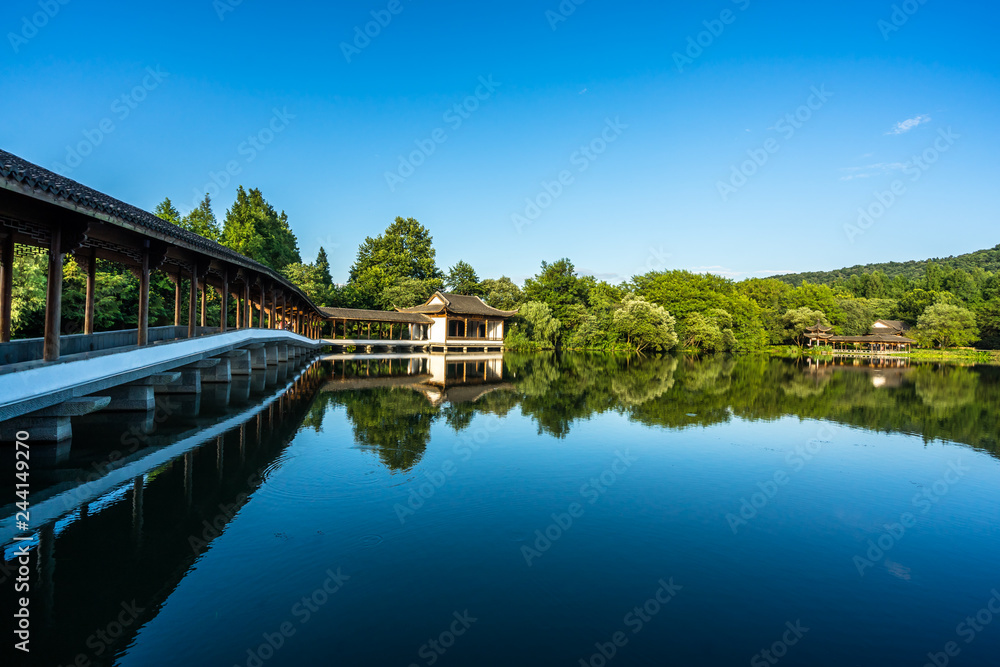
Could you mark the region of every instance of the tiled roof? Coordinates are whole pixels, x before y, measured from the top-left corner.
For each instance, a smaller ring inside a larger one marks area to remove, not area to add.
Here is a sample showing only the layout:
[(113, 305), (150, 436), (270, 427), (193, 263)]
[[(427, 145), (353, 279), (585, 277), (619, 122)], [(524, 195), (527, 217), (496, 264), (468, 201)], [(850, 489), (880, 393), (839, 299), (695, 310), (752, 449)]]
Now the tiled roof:
[(370, 322), (410, 323), (415, 324), (431, 324), (435, 321), (426, 315), (404, 312), (341, 308), (332, 308), (322, 307), (318, 310), (329, 319), (339, 319)]
[[(516, 315), (518, 311), (503, 311), (489, 306), (478, 297), (437, 292), (426, 304), (410, 308), (401, 308), (399, 312), (410, 313), (437, 313), (444, 309), (451, 313), (458, 315), (473, 315), (503, 318), (507, 318)], [(444, 301), (444, 306), (429, 303), (436, 296)]]
[(305, 293), (278, 272), (220, 244), (172, 224), (150, 213), (38, 166), (6, 151), (0, 150), (0, 178), (10, 184), (18, 184), (47, 194), (98, 214), (115, 218), (131, 226), (140, 227), (169, 241), (175, 245), (264, 274), (298, 293), (306, 303), (311, 303)]

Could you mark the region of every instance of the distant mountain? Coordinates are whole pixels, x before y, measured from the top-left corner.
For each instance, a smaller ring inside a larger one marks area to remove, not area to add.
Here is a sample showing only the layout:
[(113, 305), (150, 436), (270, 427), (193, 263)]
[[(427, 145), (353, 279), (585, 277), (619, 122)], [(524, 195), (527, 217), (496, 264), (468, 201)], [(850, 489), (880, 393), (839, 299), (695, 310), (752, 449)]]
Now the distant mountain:
[(777, 275), (772, 277), (798, 287), (804, 280), (814, 284), (832, 284), (839, 279), (847, 279), (853, 274), (863, 274), (881, 271), (890, 278), (901, 276), (911, 279), (917, 279), (924, 276), (928, 264), (935, 263), (947, 268), (961, 268), (969, 271), (977, 267), (992, 272), (1000, 272), (1000, 243), (993, 248), (981, 250), (962, 255), (903, 262), (891, 262), (852, 266), (836, 270)]

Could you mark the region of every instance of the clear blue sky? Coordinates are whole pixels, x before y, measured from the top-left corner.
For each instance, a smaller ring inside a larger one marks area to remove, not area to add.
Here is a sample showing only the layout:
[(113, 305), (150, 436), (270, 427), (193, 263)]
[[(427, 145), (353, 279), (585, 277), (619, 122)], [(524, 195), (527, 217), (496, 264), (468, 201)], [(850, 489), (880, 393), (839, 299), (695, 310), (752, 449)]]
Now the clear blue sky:
[[(443, 269), (464, 258), (484, 277), (533, 275), (542, 261), (570, 257), (581, 271), (617, 281), (652, 268), (709, 270), (739, 278), (782, 271), (819, 270), (867, 262), (958, 254), (1000, 243), (997, 209), (1000, 10), (991, 2), (910, 0), (911, 15), (893, 16), (892, 2), (614, 2), (588, 0), (557, 23), (560, 1), (442, 2), (400, 1), (393, 16), (387, 0), (281, 4), (232, 0), (143, 3), (42, 0), (53, 17), (43, 16), (38, 0), (7, 0), (0, 11), (0, 98), (4, 103), (0, 147), (52, 169), (67, 164), (68, 146), (92, 149), (68, 175), (149, 211), (167, 195), (184, 211), (230, 161), (241, 171), (213, 200), (221, 222), (239, 183), (260, 188), (272, 204), (287, 211), (307, 262), (323, 244), (331, 254), (335, 280), (344, 281), (360, 241), (381, 232), (396, 216), (413, 216), (431, 229)], [(405, 180), (390, 187), (385, 176), (440, 127), (443, 141)], [(511, 217), (524, 211), (564, 170), (573, 178), (531, 224), (517, 228)], [(859, 235), (844, 231), (896, 181), (902, 194)], [(768, 160), (724, 198), (718, 190), (750, 151)], [(374, 11), (392, 19), (362, 50), (343, 54)], [(448, 111), (477, 91), (481, 77), (499, 83), (464, 119)], [(270, 126), (275, 109), (291, 114), (268, 144), (243, 143)], [(948, 127), (957, 138), (938, 141), (937, 161), (920, 169), (910, 161), (933, 146)], [(603, 134), (615, 139), (600, 155), (577, 152)], [(689, 62), (676, 61), (700, 35), (704, 50)], [(779, 120), (798, 111), (807, 119), (797, 127)], [(833, 94), (824, 102), (810, 96), (813, 87)], [(628, 127), (604, 131), (608, 119)], [(96, 141), (102, 123), (112, 131)]]

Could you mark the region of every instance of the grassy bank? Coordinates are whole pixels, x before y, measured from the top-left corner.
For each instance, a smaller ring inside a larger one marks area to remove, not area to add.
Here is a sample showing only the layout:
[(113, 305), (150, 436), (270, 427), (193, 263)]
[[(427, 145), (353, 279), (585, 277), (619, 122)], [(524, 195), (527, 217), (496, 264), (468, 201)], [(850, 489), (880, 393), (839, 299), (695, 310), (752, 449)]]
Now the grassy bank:
[[(1000, 351), (961, 348), (944, 350), (928, 349), (918, 349), (910, 352), (894, 353), (881, 353), (876, 356), (885, 356), (905, 358), (917, 361), (951, 361), (965, 363), (1000, 364)], [(768, 351), (773, 356), (788, 358), (796, 358), (805, 356), (820, 358), (834, 355), (866, 357), (864, 356), (875, 356), (870, 353), (854, 352), (832, 352), (827, 348), (799, 348), (795, 346), (772, 346)]]

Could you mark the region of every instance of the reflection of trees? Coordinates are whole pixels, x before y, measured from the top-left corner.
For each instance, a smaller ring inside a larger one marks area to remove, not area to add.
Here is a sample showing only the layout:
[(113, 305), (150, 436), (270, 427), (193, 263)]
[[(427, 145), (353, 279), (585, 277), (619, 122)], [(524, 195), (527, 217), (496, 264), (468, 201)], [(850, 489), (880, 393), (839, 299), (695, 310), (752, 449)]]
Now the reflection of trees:
[(978, 379), (968, 368), (960, 367), (944, 367), (937, 369), (930, 366), (923, 366), (915, 370), (913, 377), (916, 387), (916, 393), (925, 405), (933, 409), (936, 414), (949, 413), (974, 401)]
[(347, 415), (354, 426), (355, 440), (360, 447), (375, 451), (382, 462), (392, 470), (409, 470), (419, 461), (430, 439), (430, 428), (438, 413), (438, 409), (430, 404), (422, 394), (409, 389), (384, 387), (365, 390), (348, 391), (326, 394), (331, 402), (345, 406)]
[(408, 469), (418, 462), (429, 441), (431, 423), (441, 417), (456, 431), (468, 429), (478, 415), (490, 413), (503, 416), (516, 407), (536, 424), (539, 432), (561, 438), (568, 435), (574, 423), (611, 410), (645, 425), (673, 428), (713, 425), (737, 417), (749, 420), (772, 420), (788, 415), (812, 419), (823, 419), (882, 432), (905, 432), (966, 443), (996, 452), (1000, 421), (1000, 369), (920, 366), (888, 386), (875, 386), (870, 368), (832, 366), (811, 370), (792, 361), (764, 356), (646, 357), (580, 354), (506, 355), (504, 379), (515, 387), (490, 392), (473, 403), (448, 403), (437, 409), (415, 390), (386, 388), (324, 394), (316, 400), (305, 421), (307, 427), (322, 428), (322, 416), (330, 404), (345, 405), (359, 444), (375, 449), (384, 463), (394, 469)]

